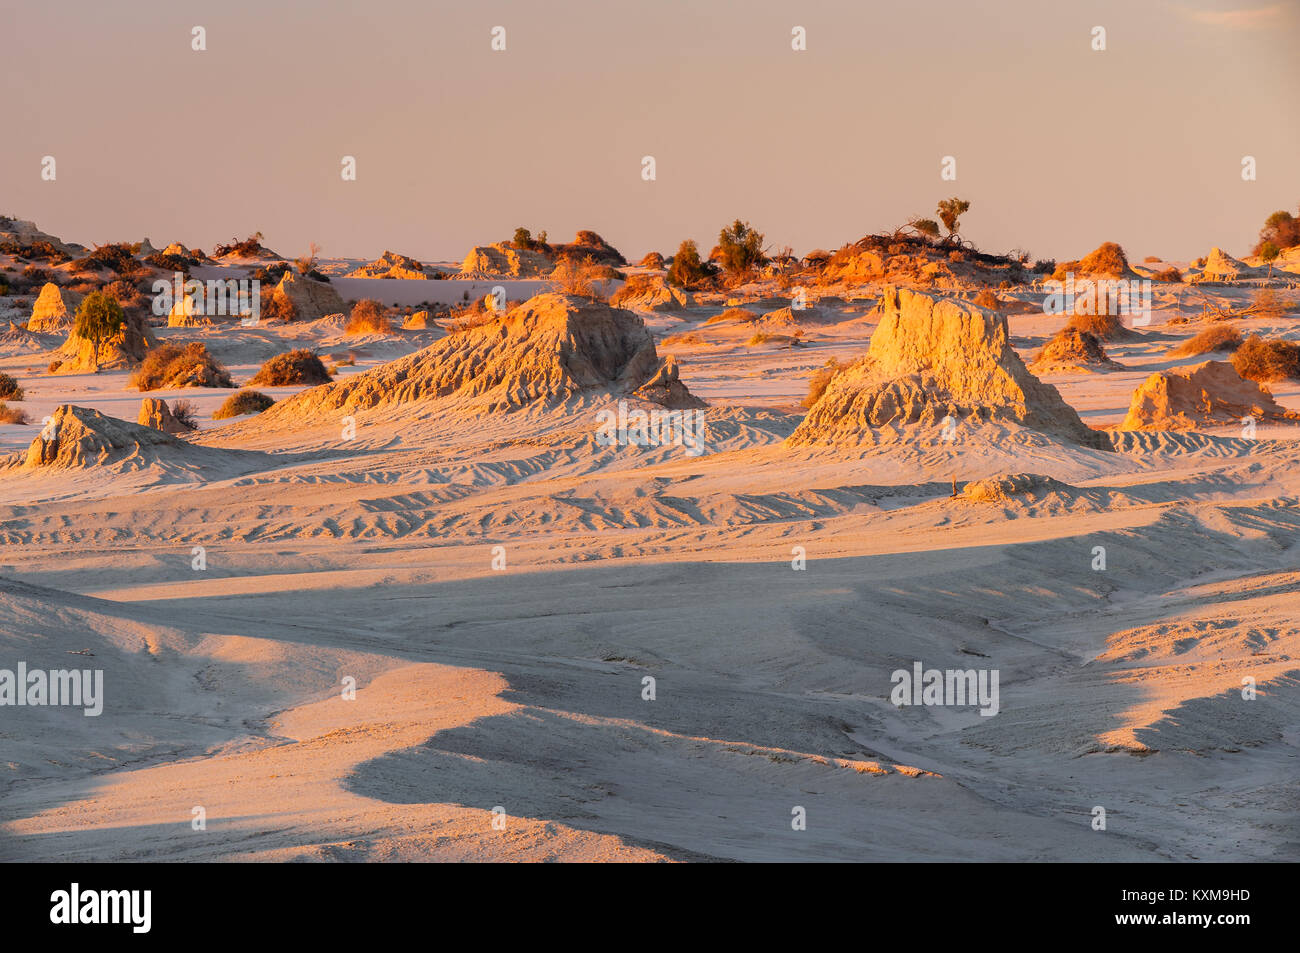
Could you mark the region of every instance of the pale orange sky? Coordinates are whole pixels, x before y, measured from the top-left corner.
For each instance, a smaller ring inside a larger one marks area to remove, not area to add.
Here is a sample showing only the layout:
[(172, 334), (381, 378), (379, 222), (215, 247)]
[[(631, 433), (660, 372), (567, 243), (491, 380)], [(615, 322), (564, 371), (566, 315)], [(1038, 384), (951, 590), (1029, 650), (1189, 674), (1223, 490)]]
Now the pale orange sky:
[[(142, 238), (205, 247), (261, 229), (270, 248), (291, 256), (317, 240), (327, 256), (374, 257), (386, 248), (427, 259), (460, 259), (472, 245), (506, 238), (521, 224), (560, 240), (591, 227), (632, 258), (694, 238), (707, 250), (721, 226), (738, 216), (754, 223), (772, 245), (831, 248), (933, 210), (937, 199), (955, 194), (973, 201), (961, 231), (984, 250), (1028, 249), (1035, 257), (1076, 258), (1105, 240), (1119, 241), (1132, 256), (1195, 257), (1215, 244), (1245, 254), (1268, 213), (1300, 202), (1300, 1), (1132, 0), (1067, 4), (1048, 0), (911, 0), (889, 4), (844, 0), (547, 0), (317, 2), (16, 0), (6, 17), (4, 133), (0, 140), (0, 209), (82, 244)], [(1258, 181), (1243, 182), (1240, 171), (1244, 155), (1257, 157)], [(957, 158), (957, 182), (940, 181), (940, 160)], [(340, 180), (343, 155), (357, 157), (357, 181)], [(207, 51), (190, 50), (194, 25), (207, 28)], [(807, 28), (807, 51), (790, 50), (794, 25)], [(1092, 52), (1089, 32), (1106, 27), (1108, 50)], [(657, 181), (641, 181), (643, 155), (657, 159)], [(507, 51), (492, 52), (490, 30), (505, 26)], [(44, 155), (57, 160), (57, 181), (40, 181)]]

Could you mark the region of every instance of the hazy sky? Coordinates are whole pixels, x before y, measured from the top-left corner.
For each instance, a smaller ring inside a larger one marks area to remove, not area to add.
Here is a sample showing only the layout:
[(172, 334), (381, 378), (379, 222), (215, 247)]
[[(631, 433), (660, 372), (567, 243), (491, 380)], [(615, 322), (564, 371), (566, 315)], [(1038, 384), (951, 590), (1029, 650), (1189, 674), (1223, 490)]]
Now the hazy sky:
[[(1044, 0), (534, 0), (316, 2), (262, 0), (8, 0), (3, 70), (6, 108), (0, 140), (0, 209), (83, 244), (142, 238), (204, 247), (259, 230), (281, 255), (301, 254), (314, 239), (329, 257), (375, 257), (386, 248), (426, 259), (461, 259), (471, 246), (507, 238), (521, 223), (558, 241), (591, 227), (632, 258), (694, 237), (706, 251), (731, 218), (749, 219), (776, 246), (832, 248), (933, 210), (937, 200), (954, 194), (973, 201), (961, 231), (986, 251), (1026, 248), (1036, 257), (1077, 258), (1107, 239), (1121, 242), (1131, 256), (1195, 257), (1215, 244), (1244, 255), (1268, 213), (1300, 204), (1300, 0), (1126, 0), (1070, 3)], [(944, 155), (957, 157), (957, 182), (939, 179)], [(343, 155), (357, 157), (357, 181), (339, 177)], [(1242, 181), (1241, 160), (1256, 156), (1258, 181)], [(39, 178), (44, 155), (57, 159), (57, 181)], [(1091, 50), (1092, 27), (1106, 27), (1107, 51)], [(790, 49), (795, 25), (807, 28), (807, 51)], [(206, 28), (206, 52), (191, 50), (191, 28)], [(491, 29), (506, 27), (506, 51), (491, 50)], [(657, 180), (641, 180), (644, 155), (655, 156)]]

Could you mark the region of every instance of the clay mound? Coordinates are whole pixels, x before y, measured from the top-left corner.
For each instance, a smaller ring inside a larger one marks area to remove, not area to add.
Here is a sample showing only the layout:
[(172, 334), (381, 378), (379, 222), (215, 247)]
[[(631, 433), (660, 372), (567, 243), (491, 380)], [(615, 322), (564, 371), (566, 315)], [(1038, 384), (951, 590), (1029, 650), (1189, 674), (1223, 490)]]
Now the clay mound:
[(474, 247), (464, 260), (460, 270), (461, 276), (490, 278), (495, 277), (516, 279), (545, 277), (553, 271), (556, 262), (548, 255), (526, 249), (517, 249), (506, 243), (497, 243), (492, 245)]
[(1105, 312), (1099, 313), (1081, 313), (1073, 315), (1067, 323), (1066, 330), (1090, 334), (1102, 342), (1129, 340), (1141, 337), (1140, 333), (1125, 326), (1118, 315)]
[(835, 376), (787, 442), (791, 444), (872, 444), (892, 439), (921, 436), (914, 431), (923, 427), (936, 440), (946, 416), (959, 423), (994, 421), (1022, 427), (1086, 446), (1109, 449), (1105, 435), (1090, 430), (1053, 387), (1033, 377), (1010, 344), (1006, 316), (959, 299), (939, 297), (891, 286), (886, 288), (875, 310), (880, 319), (866, 355)]
[(31, 331), (11, 320), (8, 329), (0, 333), (0, 353), (12, 354), (45, 351), (51, 348), (57, 339), (45, 334)]
[(158, 398), (143, 398), (137, 422), (141, 426), (147, 427), (169, 434), (177, 434), (190, 432), (190, 428), (175, 417), (165, 401)]
[(202, 305), (192, 296), (187, 294), (179, 297), (174, 303), (169, 313), (167, 327), (212, 327), (214, 322), (204, 314)]
[[(157, 345), (157, 341), (152, 329), (142, 315), (127, 311), (124, 316), (122, 328), (117, 337), (100, 347), (98, 369), (114, 369), (127, 367), (141, 361), (149, 349)], [(89, 372), (96, 368), (93, 343), (72, 332), (56, 354), (60, 362), (55, 371), (60, 374)]]
[(33, 306), (33, 312), (27, 323), (27, 331), (43, 333), (66, 333), (73, 327), (75, 314), (84, 296), (69, 289), (62, 288), (51, 282), (46, 282)]
[(590, 256), (596, 263), (614, 266), (625, 266), (627, 262), (623, 255), (594, 231), (580, 229), (577, 233), (573, 242), (554, 246), (557, 257), (571, 257), (581, 261)]
[(56, 409), (49, 422), (31, 443), (22, 464), (23, 469), (46, 467), (67, 469), (94, 466), (134, 457), (155, 458), (158, 448), (183, 446), (174, 437), (147, 426), (142, 426), (106, 416), (95, 410), (71, 405), (62, 405)]
[(344, 277), (353, 278), (390, 279), (411, 280), (428, 280), (429, 276), (420, 262), (407, 256), (385, 250), (379, 259), (359, 267)]
[(421, 310), (413, 313), (406, 318), (402, 326), (404, 330), (426, 330), (432, 326), (436, 327), (430, 314), (427, 310)]
[(1207, 282), (1230, 281), (1255, 277), (1264, 277), (1268, 273), (1266, 268), (1255, 268), (1227, 254), (1215, 246), (1207, 257), (1205, 266), (1191, 279), (1196, 282)]
[(272, 293), (279, 299), (287, 299), (293, 306), (298, 321), (313, 321), (328, 315), (347, 311), (347, 307), (335, 289), (328, 283), (301, 276), (291, 270), (285, 272), (280, 282)]
[(479, 399), (489, 411), (514, 409), (537, 402), (553, 404), (586, 392), (634, 393), (644, 389), (651, 399), (672, 407), (703, 406), (678, 380), (674, 362), (659, 360), (651, 333), (634, 313), (558, 292), (539, 295), (505, 313), (500, 319), (450, 335), (416, 353), (343, 380), (311, 389), (282, 402), (265, 415), (266, 419), (314, 417), (322, 410), (354, 410), (444, 398)]
[(84, 246), (70, 242), (66, 243), (57, 237), (44, 232), (32, 221), (15, 219), (0, 215), (0, 241), (12, 241), (22, 245), (30, 245), (43, 242), (52, 246), (70, 258), (75, 258), (85, 254), (87, 250)]
[(968, 501), (980, 503), (1005, 503), (1017, 498), (1036, 497), (1048, 493), (1071, 493), (1075, 490), (1073, 486), (1043, 475), (1028, 473), (1006, 474), (967, 483), (961, 494)]
[(1183, 430), (1206, 426), (1240, 424), (1243, 417), (1251, 417), (1258, 421), (1300, 420), (1300, 414), (1289, 412), (1276, 401), (1268, 390), (1255, 382), (1242, 378), (1229, 362), (1207, 361), (1202, 363), (1153, 373), (1135, 392), (1126, 418), (1119, 429), (1126, 431), (1141, 430)]
[(884, 277), (886, 273), (885, 258), (873, 248), (855, 248), (851, 254), (828, 257), (822, 273), (822, 280), (827, 283), (843, 282), (856, 283), (875, 281)]
[(193, 254), (191, 250), (179, 242), (173, 242), (165, 247), (162, 254), (166, 256), (174, 255), (185, 258), (192, 258)]
[(658, 252), (648, 252), (639, 263), (640, 267), (652, 269), (663, 269), (667, 266), (664, 256)]
[(1066, 327), (1049, 340), (1035, 357), (1030, 369), (1037, 374), (1042, 373), (1122, 369), (1122, 365), (1108, 357), (1099, 338), (1088, 332)]
[(678, 310), (693, 307), (696, 302), (689, 291), (667, 283), (662, 276), (652, 275), (636, 275), (629, 278), (625, 284), (612, 296), (611, 303), (618, 307), (635, 308), (657, 312)]

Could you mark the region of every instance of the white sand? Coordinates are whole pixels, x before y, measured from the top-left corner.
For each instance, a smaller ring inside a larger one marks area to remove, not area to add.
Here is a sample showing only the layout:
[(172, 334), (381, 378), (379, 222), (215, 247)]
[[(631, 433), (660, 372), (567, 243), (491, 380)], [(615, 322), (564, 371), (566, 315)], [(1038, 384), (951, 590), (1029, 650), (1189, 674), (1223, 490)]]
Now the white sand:
[[(343, 442), (332, 418), (274, 432), (205, 423), (204, 444), (241, 450), (219, 466), (0, 473), (0, 641), (0, 665), (103, 667), (108, 701), (99, 719), (64, 708), (0, 708), (0, 859), (212, 859), (1297, 860), (1300, 591), (1300, 428), (1264, 427), (1248, 442), (1231, 427), (1205, 435), (1133, 436), (1130, 452), (1110, 453), (1061, 445), (935, 443), (889, 454), (785, 448), (814, 367), (863, 352), (871, 331), (858, 306), (808, 333), (809, 347), (752, 346), (702, 326), (721, 307), (646, 319), (662, 335), (697, 330), (716, 341), (675, 349), (691, 391), (709, 400), (709, 453), (595, 446), (593, 406), (465, 420), (427, 405), (357, 414), (357, 439)], [(1174, 362), (1163, 354), (1197, 326), (1167, 327), (1168, 301), (1140, 340), (1107, 348), (1127, 370), (1047, 378), (1093, 427), (1119, 422), (1139, 381)], [(890, 672), (912, 665), (1000, 670), (1001, 713), (890, 705)], [(134, 421), (140, 398), (119, 374), (50, 377), (24, 372), (47, 362), (24, 353), (0, 360), (27, 387), (33, 420), (69, 401)], [(205, 339), (241, 380), (304, 331), (162, 329), (161, 338)], [(1067, 486), (1000, 505), (949, 499), (950, 483), (1010, 472), (1047, 474)], [(405, 332), (365, 346), (353, 373), (429, 343), (438, 333)], [(1030, 313), (1010, 318), (1015, 344), (1027, 359), (1063, 321)], [(0, 427), (6, 450), (27, 446), (36, 427)], [(195, 399), (204, 419), (229, 392), (156, 394)], [(1258, 679), (1259, 699), (1239, 697), (1245, 675)], [(1272, 388), (1285, 406), (1300, 409), (1292, 386)], [(808, 570), (791, 571), (792, 547), (805, 547)], [(791, 830), (793, 807), (807, 808), (807, 831)], [(1108, 811), (1107, 831), (1090, 829), (1095, 805)], [(355, 702), (339, 697), (345, 675), (359, 683)], [(641, 700), (643, 676), (657, 679), (657, 700)], [(205, 547), (207, 570), (191, 570), (192, 547)], [(1090, 568), (1096, 545), (1107, 547), (1106, 571)], [(192, 830), (192, 807), (206, 808), (207, 830)], [(505, 546), (507, 569), (491, 569), (495, 545)], [(508, 815), (503, 832), (491, 826), (495, 806)]]

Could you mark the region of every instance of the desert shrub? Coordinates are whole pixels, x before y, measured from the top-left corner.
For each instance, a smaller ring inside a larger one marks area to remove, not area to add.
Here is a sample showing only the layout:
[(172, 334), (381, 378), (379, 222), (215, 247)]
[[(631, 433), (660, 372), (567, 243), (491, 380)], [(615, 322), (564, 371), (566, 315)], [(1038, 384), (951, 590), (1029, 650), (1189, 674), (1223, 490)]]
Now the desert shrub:
[(284, 262), (276, 262), (257, 268), (253, 273), (252, 277), (257, 280), (263, 285), (269, 284), (274, 285), (279, 283), (286, 272), (290, 270), (289, 265)]
[(29, 287), (49, 281), (49, 274), (45, 269), (32, 265), (27, 265), (22, 272), (22, 276), (27, 282)]
[(652, 251), (646, 254), (640, 262), (640, 267), (655, 269), (662, 269), (666, 266), (664, 256), (660, 253)]
[(1219, 351), (1234, 351), (1242, 344), (1242, 336), (1237, 327), (1229, 324), (1216, 324), (1200, 332), (1168, 352), (1169, 356), (1194, 356)]
[(974, 298), (974, 303), (982, 307), (995, 310), (999, 308), (1001, 304), (996, 294), (987, 288), (980, 291)]
[(165, 254), (161, 252), (154, 252), (143, 260), (148, 264), (168, 272), (180, 272), (188, 274), (189, 269), (195, 262), (184, 256), (176, 254)]
[(701, 261), (696, 243), (688, 239), (681, 243), (667, 273), (667, 281), (682, 287), (691, 288), (710, 276), (710, 269)]
[(104, 293), (116, 300), (123, 309), (138, 311), (144, 309), (148, 302), (148, 298), (132, 280), (120, 278), (107, 284), (103, 289)]
[(47, 373), (52, 374), (57, 372), (63, 363), (61, 359), (53, 359), (47, 367)]
[(214, 249), (214, 257), (219, 258), (228, 255), (234, 255), (240, 257), (250, 257), (260, 253), (263, 249), (261, 242), (264, 235), (259, 231), (241, 242), (233, 238), (230, 243), (217, 245)]
[(1113, 340), (1123, 335), (1125, 329), (1117, 316), (1105, 313), (1097, 314), (1074, 314), (1064, 327), (1068, 329), (1091, 334), (1103, 341)]
[(947, 239), (952, 239), (959, 230), (959, 218), (970, 209), (971, 204), (970, 200), (964, 200), (954, 197), (939, 202), (935, 210), (948, 233)]
[(0, 400), (10, 400), (19, 401), (23, 400), (24, 392), (15, 379), (7, 374), (0, 372)]
[(762, 331), (755, 333), (747, 342), (748, 345), (753, 346), (762, 344), (774, 340), (774, 336)]
[(1260, 288), (1253, 297), (1251, 307), (1257, 316), (1269, 318), (1279, 318), (1295, 310), (1297, 306), (1295, 301), (1281, 294), (1278, 290), (1271, 288)]
[(212, 358), (204, 344), (199, 342), (191, 342), (184, 345), (169, 343), (162, 344), (147, 353), (139, 368), (132, 374), (131, 384), (141, 391), (153, 390), (172, 382), (177, 386), (195, 386), (234, 387), (233, 383), (227, 370)]
[(686, 346), (701, 346), (708, 343), (702, 336), (694, 332), (687, 332), (678, 334), (666, 336), (662, 340), (663, 347), (668, 348)]
[(354, 305), (344, 332), (350, 335), (357, 335), (371, 333), (387, 333), (390, 329), (390, 325), (382, 304), (378, 301), (373, 299), (362, 299)]
[(271, 358), (265, 362), (254, 377), (248, 381), (249, 385), (273, 386), (314, 385), (328, 382), (328, 374), (324, 365), (317, 355), (307, 349), (297, 349)]
[(1175, 267), (1172, 266), (1152, 274), (1152, 280), (1156, 281), (1177, 283), (1183, 281), (1183, 274)]
[(1035, 261), (1033, 268), (1034, 272), (1041, 274), (1050, 274), (1054, 273), (1057, 267), (1055, 259), (1041, 259)]
[(197, 406), (191, 401), (183, 399), (174, 402), (171, 407), (171, 413), (178, 423), (190, 430), (197, 429)]
[(79, 305), (75, 316), (73, 333), (90, 342), (93, 349), (92, 359), (97, 372), (99, 358), (103, 345), (114, 339), (121, 331), (125, 316), (121, 305), (112, 297), (102, 292), (95, 291), (87, 295)]
[(230, 418), (247, 414), (262, 413), (276, 402), (268, 396), (259, 392), (250, 390), (242, 390), (230, 396), (211, 416), (217, 420)]
[(764, 236), (751, 227), (749, 223), (737, 219), (729, 226), (720, 230), (717, 249), (719, 260), (725, 270), (732, 275), (746, 273), (764, 262), (763, 247)]
[(1284, 340), (1265, 340), (1253, 334), (1242, 342), (1233, 355), (1232, 364), (1241, 377), (1263, 383), (1291, 378), (1300, 378), (1300, 344)]
[(1300, 217), (1294, 216), (1289, 211), (1281, 210), (1273, 213), (1267, 218), (1264, 226), (1259, 235), (1259, 241), (1251, 254), (1260, 255), (1266, 244), (1271, 243), (1280, 250), (1300, 245)]
[(1146, 263), (1158, 263), (1163, 260), (1157, 256), (1147, 256), (1142, 260)]
[(300, 274), (311, 277), (319, 274), (317, 267), (319, 259), (320, 247), (317, 242), (310, 242), (308, 254), (295, 259), (295, 264)]
[(105, 269), (118, 274), (127, 274), (140, 270), (140, 264), (133, 256), (130, 246), (125, 243), (112, 243), (97, 247), (86, 256), (73, 262), (77, 270), (98, 270)]
[(803, 407), (810, 408), (819, 400), (835, 376), (842, 372), (847, 365), (842, 364), (833, 356), (825, 365), (814, 373), (810, 381), (809, 393), (803, 402)]
[(591, 298), (593, 300), (604, 300), (606, 296), (606, 285), (608, 280), (601, 266), (597, 264), (592, 256), (588, 255), (581, 261), (569, 256), (562, 257), (557, 263), (556, 267), (550, 278), (550, 284), (553, 290), (567, 294)]
[(727, 322), (746, 323), (754, 321), (760, 316), (753, 311), (739, 307), (732, 307), (726, 309), (720, 314), (709, 318), (704, 322), (704, 326)]
[(965, 253), (960, 250), (953, 250), (948, 253), (948, 260), (952, 263), (960, 263), (965, 261), (966, 259)]
[(25, 411), (20, 408), (12, 408), (0, 401), (0, 424), (10, 424), (25, 425), (29, 423), (29, 418)]
[(39, 240), (26, 245), (12, 240), (0, 241), (0, 253), (15, 256), (19, 258), (31, 260), (46, 260), (56, 264), (67, 261), (71, 257), (46, 240)]

